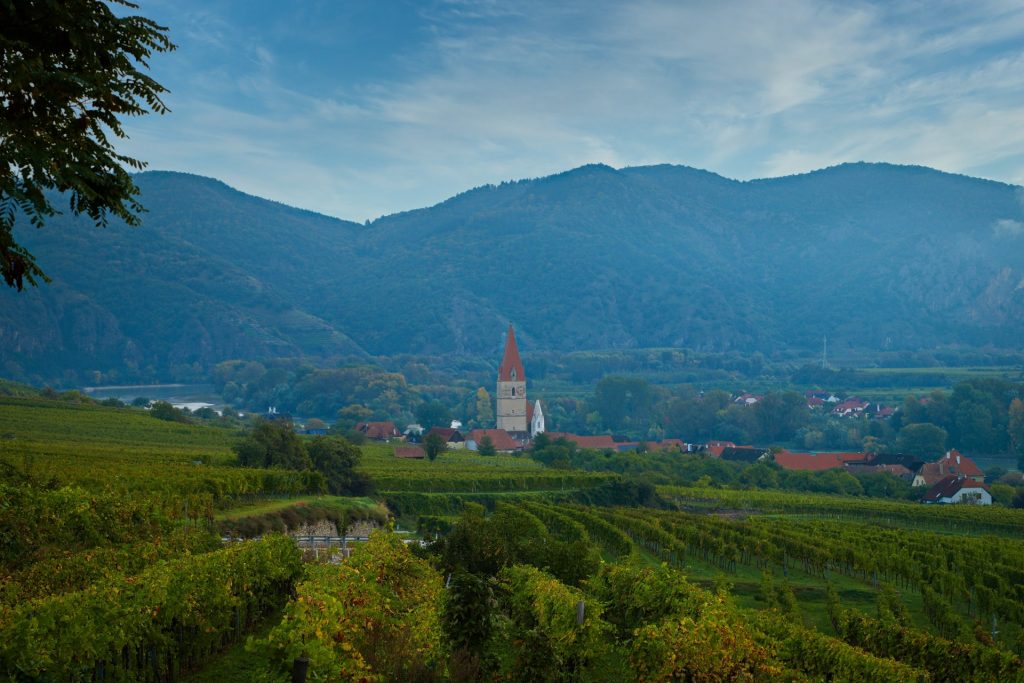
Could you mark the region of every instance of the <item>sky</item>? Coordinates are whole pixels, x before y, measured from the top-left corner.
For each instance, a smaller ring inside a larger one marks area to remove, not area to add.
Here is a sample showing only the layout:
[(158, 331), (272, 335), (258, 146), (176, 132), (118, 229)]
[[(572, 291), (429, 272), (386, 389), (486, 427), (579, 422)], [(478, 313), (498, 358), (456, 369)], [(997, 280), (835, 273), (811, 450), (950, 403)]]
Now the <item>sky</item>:
[(147, 161), (150, 169), (183, 171), (217, 178), (242, 191), (337, 217), (359, 221), (434, 204), (474, 186), (552, 174), (592, 162), (618, 167), (668, 163), (697, 167), (742, 180), (800, 173), (855, 160), (918, 165), (1024, 185), (1024, 2), (1003, 0), (876, 2), (801, 0), (616, 1), (372, 0), (139, 0), (141, 13), (167, 26), (178, 50), (151, 59), (151, 74), (172, 92), (164, 98), (172, 113), (130, 119), (122, 151)]

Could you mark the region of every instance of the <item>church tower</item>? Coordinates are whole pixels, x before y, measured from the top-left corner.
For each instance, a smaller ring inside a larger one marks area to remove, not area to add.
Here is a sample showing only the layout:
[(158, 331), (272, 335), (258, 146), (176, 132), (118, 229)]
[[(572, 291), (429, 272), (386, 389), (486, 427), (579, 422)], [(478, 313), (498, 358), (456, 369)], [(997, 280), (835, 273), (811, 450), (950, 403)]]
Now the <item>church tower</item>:
[(537, 435), (546, 431), (545, 420), (540, 400), (537, 400), (533, 407), (532, 414), (530, 417), (530, 437), (534, 439)]
[(525, 372), (520, 357), (513, 328), (510, 323), (508, 330), (506, 343), (497, 381), (497, 428), (505, 430), (510, 433), (519, 433), (526, 434), (528, 430)]

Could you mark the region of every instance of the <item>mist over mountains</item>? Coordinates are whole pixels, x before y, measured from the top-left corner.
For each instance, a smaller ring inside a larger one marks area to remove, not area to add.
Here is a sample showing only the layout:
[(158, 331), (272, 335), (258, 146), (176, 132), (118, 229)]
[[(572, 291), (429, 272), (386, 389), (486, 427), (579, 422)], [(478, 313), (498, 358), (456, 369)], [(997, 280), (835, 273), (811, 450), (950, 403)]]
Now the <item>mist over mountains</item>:
[(389, 216), (364, 225), (326, 217), (243, 194), (215, 180), (180, 173), (148, 172), (136, 177), (148, 212), (139, 230), (116, 224), (102, 231), (77, 218), (56, 216), (41, 231), (19, 226), (17, 233), (55, 282), (24, 293), (0, 292), (0, 373), (13, 379), (64, 384), (197, 378), (222, 359), (303, 356), (321, 360), (395, 353), (497, 355), (504, 327), (512, 320), (526, 350), (563, 350), (673, 346), (709, 351), (815, 350), (827, 334), (832, 346), (870, 350), (914, 349), (950, 345), (1016, 347), (1024, 334), (1024, 214), (1019, 187), (916, 167), (857, 163), (785, 178), (740, 182), (683, 166), (652, 166), (620, 169), (594, 164), (549, 177), (476, 188), (432, 207)]

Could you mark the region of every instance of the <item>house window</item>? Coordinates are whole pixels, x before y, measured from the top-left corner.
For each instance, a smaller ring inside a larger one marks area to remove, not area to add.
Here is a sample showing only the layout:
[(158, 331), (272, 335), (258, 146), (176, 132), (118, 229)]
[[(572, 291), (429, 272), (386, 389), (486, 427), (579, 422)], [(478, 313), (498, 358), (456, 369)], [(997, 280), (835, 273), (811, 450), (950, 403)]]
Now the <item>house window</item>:
[[(512, 390), (512, 395), (513, 397), (516, 396), (516, 389), (513, 385)], [(513, 373), (513, 379), (514, 377), (514, 371)]]
[(513, 368), (511, 371), (511, 378), (512, 380), (516, 380), (517, 378), (517, 373), (515, 369)]

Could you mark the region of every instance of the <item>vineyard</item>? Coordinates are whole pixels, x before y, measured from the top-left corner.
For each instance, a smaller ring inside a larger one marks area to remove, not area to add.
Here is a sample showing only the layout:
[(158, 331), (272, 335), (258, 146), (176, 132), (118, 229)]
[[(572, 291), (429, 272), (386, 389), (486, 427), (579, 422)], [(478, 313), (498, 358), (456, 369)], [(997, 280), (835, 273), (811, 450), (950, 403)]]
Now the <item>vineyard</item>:
[[(1000, 507), (936, 506), (855, 497), (716, 488), (646, 487), (615, 474), (548, 468), (525, 456), (444, 453), (435, 461), (397, 459), (390, 444), (365, 444), (359, 466), (376, 490), (367, 497), (324, 496), (297, 470), (238, 466), (232, 447), (246, 434), (240, 428), (164, 422), (141, 411), (30, 397), (0, 399), (0, 668), (9, 679), (29, 681), (287, 680), (305, 670), (306, 680), (697, 681), (743, 680), (1024, 681), (1024, 512)], [(354, 522), (382, 527), (348, 556), (304, 554), (283, 532), (324, 522), (341, 532)], [(422, 548), (385, 529), (395, 521), (432, 541)], [(221, 536), (252, 539), (224, 544)], [(217, 667), (230, 660), (237, 673)]]
[[(912, 561), (878, 564), (907, 538), (890, 533), (873, 550), (857, 552), (869, 527), (850, 530), (788, 522), (738, 523), (682, 513), (626, 509), (596, 510), (581, 506), (531, 502), (500, 506), (490, 518), (472, 509), (454, 526), (435, 564), (415, 557), (392, 537), (382, 536), (356, 552), (350, 564), (309, 572), (280, 624), (259, 645), (282, 670), (303, 654), (327, 680), (402, 680), (446, 667), (449, 674), (473, 672), (468, 681), (485, 671), (499, 680), (772, 680), (999, 681), (1024, 680), (1024, 661), (1019, 658), (1020, 597), (963, 604), (958, 603), (989, 580), (991, 571), (970, 586), (956, 578), (976, 567), (966, 560), (976, 539), (960, 538), (966, 544), (937, 550), (932, 539), (918, 539), (906, 553)], [(789, 576), (796, 584), (801, 576), (819, 578), (827, 599), (828, 629), (809, 626), (807, 608), (794, 598)], [(747, 606), (729, 591), (729, 578), (740, 564), (752, 564), (776, 581), (763, 581), (759, 604)], [(845, 605), (834, 586), (858, 583), (877, 596), (871, 614)], [(689, 576), (691, 561), (719, 566), (724, 578), (716, 588), (702, 587)], [(1006, 630), (1004, 641), (966, 627), (971, 616), (998, 618)], [(1006, 541), (995, 571), (1022, 564), (1017, 541)], [(924, 614), (909, 614), (909, 592), (923, 595)], [(806, 533), (836, 533), (831, 543), (806, 544)], [(596, 562), (580, 550), (590, 543), (601, 550)], [(928, 572), (954, 556), (964, 563)], [(577, 550), (575, 561), (559, 554), (559, 547)]]

